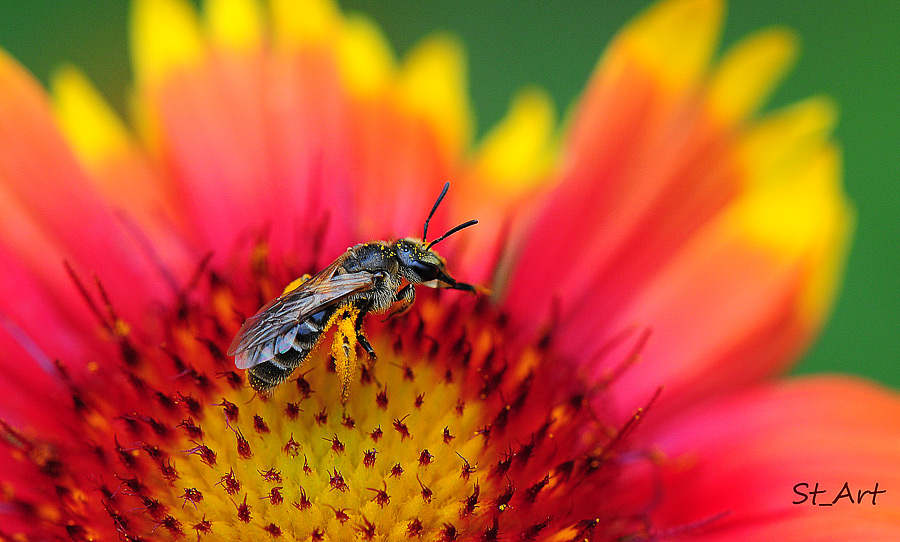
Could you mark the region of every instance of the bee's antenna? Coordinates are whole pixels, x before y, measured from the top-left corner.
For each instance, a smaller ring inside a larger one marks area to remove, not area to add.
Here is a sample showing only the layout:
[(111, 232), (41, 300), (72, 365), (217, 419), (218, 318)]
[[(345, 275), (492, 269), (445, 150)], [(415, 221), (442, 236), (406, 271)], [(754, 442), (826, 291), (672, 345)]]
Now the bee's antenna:
[(470, 220), (455, 227), (451, 229), (441, 236), (435, 240), (431, 242), (426, 246), (426, 250), (428, 250), (434, 245), (438, 243), (446, 238), (451, 235), (461, 230), (474, 225), (479, 222), (476, 220)]
[(423, 239), (422, 237), (424, 243), (427, 238), (427, 232), (429, 223), (436, 210), (448, 191), (450, 183), (446, 182), (442, 190), (426, 220), (424, 224)]

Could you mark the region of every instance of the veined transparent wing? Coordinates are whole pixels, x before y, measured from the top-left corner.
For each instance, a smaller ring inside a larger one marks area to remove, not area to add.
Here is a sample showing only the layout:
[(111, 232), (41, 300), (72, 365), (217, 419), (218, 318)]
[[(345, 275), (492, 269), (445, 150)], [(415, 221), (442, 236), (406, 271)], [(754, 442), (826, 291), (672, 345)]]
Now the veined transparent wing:
[(340, 259), (333, 264), (296, 288), (283, 294), (268, 303), (244, 322), (228, 349), (228, 355), (234, 355), (237, 368), (245, 369), (272, 359), (278, 353), (283, 353), (289, 349), (292, 342), (287, 335), (292, 331), (296, 334), (296, 326), (306, 318), (321, 310), (339, 303), (351, 295), (372, 289), (375, 284), (374, 274), (365, 272), (334, 275), (334, 270), (338, 267)]

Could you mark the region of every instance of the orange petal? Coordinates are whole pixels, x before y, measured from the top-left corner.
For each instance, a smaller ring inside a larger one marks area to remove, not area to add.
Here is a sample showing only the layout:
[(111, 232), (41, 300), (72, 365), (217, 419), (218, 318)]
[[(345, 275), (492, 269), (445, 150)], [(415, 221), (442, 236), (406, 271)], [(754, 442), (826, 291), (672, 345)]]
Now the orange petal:
[(524, 217), (548, 189), (546, 185), (555, 167), (559, 151), (554, 106), (545, 91), (537, 88), (528, 88), (521, 91), (514, 97), (506, 116), (485, 136), (472, 163), (464, 171), (452, 199), (455, 224), (476, 217), (480, 224), (466, 233), (466, 246), (479, 246), (481, 250), (464, 250), (454, 264), (457, 269), (462, 268), (467, 281), (476, 281), (486, 284), (495, 277), (495, 266), (501, 251), (508, 248), (511, 225)]
[[(582, 297), (575, 318), (563, 324), (558, 338), (564, 350), (595, 348), (614, 334), (634, 326), (650, 328), (652, 335), (641, 353), (643, 361), (622, 375), (615, 388), (629, 410), (663, 384), (672, 400), (686, 402), (742, 386), (783, 370), (806, 347), (826, 316), (845, 251), (849, 212), (840, 187), (840, 167), (832, 147), (824, 143), (818, 154), (796, 163), (789, 174), (746, 192), (647, 280), (641, 279), (644, 260), (627, 260), (609, 285), (600, 284)], [(601, 362), (600, 370), (610, 369)]]
[[(177, 193), (182, 197), (184, 208), (193, 210), (187, 219), (198, 234), (202, 244), (218, 252), (231, 247), (234, 233), (257, 221), (260, 210), (271, 205), (274, 192), (266, 149), (267, 139), (263, 124), (262, 64), (259, 58), (222, 52), (212, 61), (191, 71), (171, 75), (163, 82), (149, 103), (158, 122), (162, 151)], [(222, 224), (228, 224), (229, 228), (223, 230)], [(232, 235), (221, 235), (224, 230)]]
[[(590, 357), (626, 329), (650, 329), (650, 338), (641, 353), (644, 362), (628, 370), (619, 381), (625, 412), (639, 406), (661, 384), (675, 391), (667, 395), (685, 401), (750, 382), (779, 371), (807, 344), (827, 314), (841, 266), (852, 213), (842, 194), (838, 154), (829, 141), (834, 115), (824, 100), (811, 100), (743, 128), (743, 120), (760, 101), (790, 55), (791, 44), (770, 32), (739, 46), (707, 88), (704, 71), (718, 13), (713, 3), (688, 0), (665, 2), (627, 29), (608, 51), (577, 113), (560, 183), (549, 196), (523, 243), (503, 300), (510, 314), (530, 315), (518, 324), (527, 333), (551, 323), (558, 348), (577, 362), (601, 365), (590, 373), (596, 376), (617, 374), (613, 354), (600, 361)], [(724, 102), (735, 68), (764, 67), (743, 94), (729, 104)], [(682, 15), (694, 9), (708, 10), (688, 27), (661, 30), (658, 37), (635, 37), (636, 29), (676, 24)], [(676, 74), (662, 64), (664, 46), (677, 49)], [(671, 37), (685, 31), (702, 37), (683, 35), (684, 44)]]
[[(560, 303), (563, 314), (579, 310), (580, 296), (588, 291), (605, 290), (615, 297), (638, 288), (686, 243), (696, 231), (727, 207), (740, 190), (742, 176), (734, 160), (731, 137), (704, 117), (706, 111), (696, 105), (684, 108), (661, 125), (643, 126), (658, 120), (638, 110), (631, 112), (632, 118), (619, 118), (619, 142), (609, 142), (609, 154), (587, 157), (564, 173), (559, 185), (547, 198), (521, 249), (521, 259), (515, 264), (520, 270), (506, 288), (506, 302), (512, 311), (547, 312), (554, 303)], [(549, 253), (560, 254), (570, 263), (564, 266), (545, 256)]]
[[(564, 147), (563, 166), (559, 186), (549, 197), (531, 229), (535, 234), (523, 245), (518, 266), (529, 271), (515, 275), (506, 289), (510, 311), (547, 313), (556, 298), (564, 299), (600, 281), (611, 283), (602, 275), (621, 265), (623, 257), (652, 258), (648, 269), (665, 259), (659, 248), (670, 254), (697, 228), (726, 205), (738, 190), (739, 180), (730, 164), (729, 133), (710, 119), (701, 99), (703, 79), (721, 24), (721, 4), (713, 0), (670, 0), (656, 5), (626, 28), (606, 51), (578, 107)], [(546, 258), (547, 253), (562, 254), (575, 265), (560, 266)], [(643, 254), (630, 254), (637, 247)], [(657, 240), (651, 247), (645, 240)], [(553, 285), (545, 287), (551, 275)]]
[[(269, 97), (263, 117), (270, 163), (270, 173), (276, 188), (274, 210), (264, 209), (264, 215), (286, 225), (284, 244), (311, 243), (321, 247), (324, 258), (323, 264), (359, 240), (354, 228), (351, 184), (355, 179), (356, 172), (352, 163), (351, 125), (352, 115), (342, 83), (334, 51), (324, 47), (312, 47), (293, 54), (274, 54), (264, 65), (264, 87)], [(316, 239), (318, 229), (326, 223), (327, 227), (321, 239)]]
[[(797, 310), (803, 275), (799, 264), (772, 258), (765, 250), (755, 249), (722, 218), (700, 233), (652, 279), (638, 286), (620, 279), (618, 296), (613, 289), (602, 287), (585, 295), (580, 316), (563, 325), (557, 338), (562, 350), (575, 354), (579, 350), (591, 354), (617, 334), (628, 328), (649, 329), (650, 337), (640, 353), (640, 362), (626, 370), (613, 384), (615, 395), (624, 413), (642, 405), (661, 385), (667, 389), (659, 404), (666, 409), (700, 398), (740, 388), (783, 369), (810, 340), (811, 330), (801, 325)], [(590, 369), (594, 374), (603, 375), (618, 363), (621, 356), (611, 355)], [(634, 289), (640, 292), (628, 301), (622, 300)]]
[[(351, 116), (357, 160), (353, 162), (354, 170), (360, 182), (355, 184), (360, 231), (364, 236), (387, 239), (421, 235), (423, 223), (444, 182), (451, 178), (452, 171), (434, 131), (423, 119), (414, 117), (387, 100), (358, 104)], [(458, 191), (452, 188), (430, 227), (429, 237), (434, 238), (448, 227), (448, 207), (455, 201)]]

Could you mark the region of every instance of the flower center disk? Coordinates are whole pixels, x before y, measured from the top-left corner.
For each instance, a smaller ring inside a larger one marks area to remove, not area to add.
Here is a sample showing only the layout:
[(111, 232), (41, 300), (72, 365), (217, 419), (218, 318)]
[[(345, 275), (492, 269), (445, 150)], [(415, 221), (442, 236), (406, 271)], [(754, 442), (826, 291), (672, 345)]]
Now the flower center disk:
[[(168, 511), (180, 526), (202, 531), (208, 521), (210, 530), (241, 536), (258, 536), (261, 528), (276, 536), (285, 532), (340, 540), (369, 532), (394, 536), (443, 530), (466, 515), (460, 496), (471, 494), (476, 482), (473, 463), (465, 466), (480, 457), (485, 443), (474, 437), (480, 417), (479, 404), (464, 405), (459, 384), (435, 367), (422, 364), (410, 367), (394, 356), (386, 356), (362, 372), (362, 381), (355, 382), (348, 403), (341, 404), (341, 383), (325, 353), (313, 356), (272, 398), (262, 398), (246, 386), (223, 395), (219, 403), (207, 408), (202, 424), (186, 421), (181, 424), (188, 457), (177, 462), (178, 478), (158, 488), (170, 503), (182, 500), (182, 505)], [(379, 350), (390, 353), (392, 346), (382, 342)]]
[(71, 440), (41, 443), (6, 425), (3, 434), (59, 496), (57, 505), (35, 508), (20, 500), (28, 515), (64, 528), (73, 541), (116, 537), (130, 542), (180, 538), (251, 540), (267, 537), (303, 540), (498, 540), (504, 537), (531, 541), (551, 534), (560, 540), (582, 539), (603, 527), (605, 540), (644, 531), (639, 519), (625, 519), (613, 505), (605, 511), (596, 501), (597, 491), (620, 471), (613, 439), (601, 446), (595, 437), (603, 428), (586, 404), (586, 392), (547, 362), (547, 343), (510, 345), (503, 317), (485, 301), (438, 292), (424, 296), (409, 313), (380, 324), (375, 317), (365, 322), (379, 361), (370, 363), (361, 351), (346, 402), (342, 400), (342, 380), (329, 349), (321, 345), (270, 397), (256, 394), (222, 351), (242, 318), (232, 310), (236, 300), (264, 299), (270, 294), (257, 276), (258, 295), (238, 294), (212, 273), (209, 294), (198, 304), (185, 303), (163, 317), (162, 344), (121, 333), (109, 335), (118, 350), (118, 370), (94, 371), (89, 388), (70, 376), (62, 363), (58, 368), (69, 386), (78, 418), (70, 421)]

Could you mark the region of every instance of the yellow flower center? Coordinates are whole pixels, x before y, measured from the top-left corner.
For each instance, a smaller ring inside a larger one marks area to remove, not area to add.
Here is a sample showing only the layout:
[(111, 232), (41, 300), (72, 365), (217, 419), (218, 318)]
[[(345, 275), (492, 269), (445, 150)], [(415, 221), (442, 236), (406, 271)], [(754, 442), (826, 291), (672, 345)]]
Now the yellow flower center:
[[(168, 505), (157, 519), (162, 529), (210, 533), (219, 539), (248, 540), (259, 538), (263, 530), (276, 537), (288, 532), (298, 539), (350, 540), (361, 534), (365, 540), (384, 535), (392, 540), (425, 533), (442, 533), (474, 512), (465, 501), (480, 482), (476, 464), (484, 449), (484, 441), (476, 435), (481, 414), (478, 403), (466, 404), (453, 376), (423, 362), (409, 367), (398, 357), (387, 355), (362, 372), (362, 382), (354, 382), (347, 404), (341, 403), (341, 382), (326, 354), (318, 353), (301, 368), (303, 372), (268, 398), (257, 395), (247, 385), (228, 393), (215, 405), (207, 406), (202, 422), (186, 420), (179, 429), (183, 435), (168, 447), (189, 451), (170, 463), (178, 477), (171, 480), (158, 479), (153, 496)], [(380, 353), (391, 354), (391, 345), (375, 343)]]

